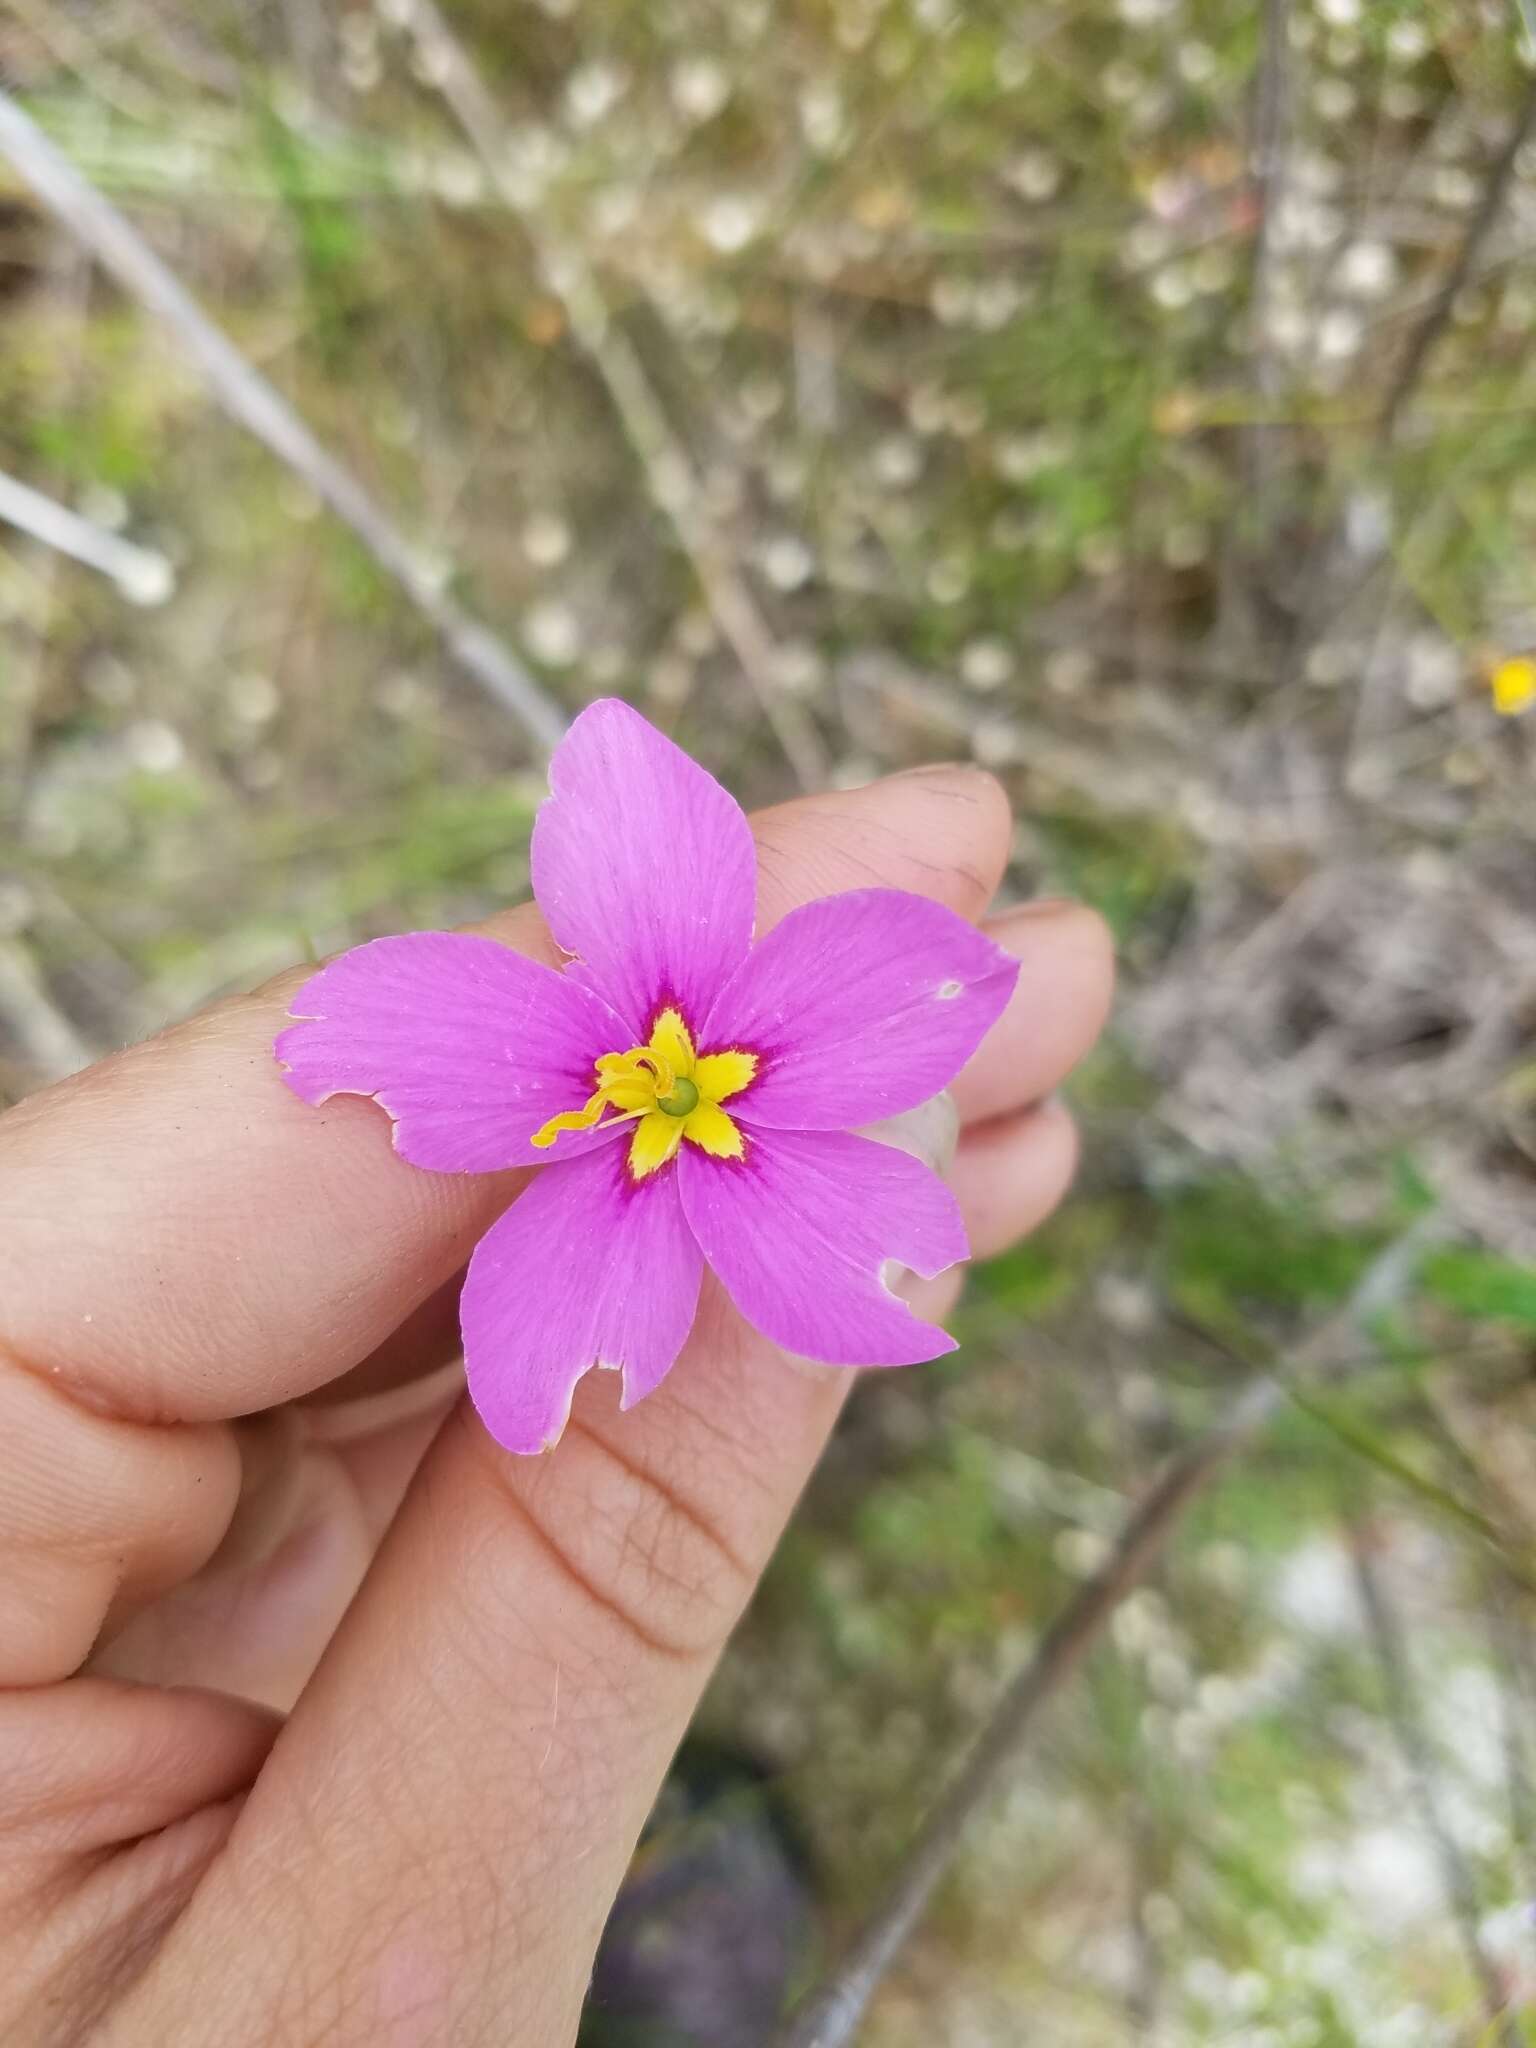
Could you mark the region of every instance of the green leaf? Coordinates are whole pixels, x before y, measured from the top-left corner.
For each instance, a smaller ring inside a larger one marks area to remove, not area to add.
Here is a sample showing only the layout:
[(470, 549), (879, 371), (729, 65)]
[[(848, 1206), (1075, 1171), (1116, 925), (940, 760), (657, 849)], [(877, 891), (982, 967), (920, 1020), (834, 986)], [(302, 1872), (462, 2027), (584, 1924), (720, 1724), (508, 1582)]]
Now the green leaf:
[(1447, 1247), (1425, 1263), (1424, 1288), (1431, 1297), (1465, 1314), (1491, 1317), (1536, 1330), (1536, 1269), (1496, 1253), (1462, 1247)]

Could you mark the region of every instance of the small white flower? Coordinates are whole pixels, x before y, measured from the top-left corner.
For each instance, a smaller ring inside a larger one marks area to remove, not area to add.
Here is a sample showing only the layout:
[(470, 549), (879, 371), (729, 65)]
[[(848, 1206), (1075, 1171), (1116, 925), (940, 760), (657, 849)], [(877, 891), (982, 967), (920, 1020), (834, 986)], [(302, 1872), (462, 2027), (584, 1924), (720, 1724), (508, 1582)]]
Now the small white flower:
[(581, 649), (581, 630), (574, 611), (566, 604), (554, 600), (533, 607), (524, 619), (524, 636), (529, 650), (537, 660), (551, 667), (566, 667), (576, 659)]
[(1339, 289), (1350, 295), (1365, 300), (1377, 300), (1390, 292), (1397, 278), (1397, 260), (1391, 245), (1374, 241), (1358, 241), (1350, 245), (1341, 255), (1336, 272)]
[(1357, 355), (1365, 339), (1364, 325), (1357, 314), (1342, 308), (1334, 308), (1324, 313), (1317, 325), (1317, 353), (1321, 362), (1340, 362)]
[(125, 752), (136, 767), (149, 774), (171, 774), (184, 763), (186, 756), (185, 742), (176, 730), (162, 721), (146, 720), (131, 725), (123, 735)]
[(281, 706), (281, 696), (274, 682), (267, 675), (245, 671), (232, 676), (226, 690), (226, 696), (231, 714), (242, 724), (258, 727), (267, 723), (276, 716)]
[(1392, 23), (1386, 34), (1385, 43), (1388, 55), (1395, 61), (1406, 65), (1415, 63), (1426, 54), (1430, 46), (1429, 35), (1424, 23), (1410, 16), (1405, 16)]
[(802, 588), (811, 578), (815, 569), (815, 558), (804, 541), (793, 535), (782, 535), (770, 540), (763, 548), (761, 558), (763, 572), (775, 588), (787, 593)]
[(673, 103), (681, 114), (693, 121), (706, 123), (723, 109), (730, 97), (731, 82), (723, 66), (710, 57), (695, 57), (678, 62), (670, 73), (669, 86)]
[(529, 562), (538, 567), (547, 568), (557, 566), (569, 556), (573, 538), (569, 524), (559, 515), (546, 511), (532, 513), (524, 524), (521, 537), (523, 551)]
[(735, 254), (748, 246), (758, 233), (761, 223), (761, 211), (757, 202), (742, 195), (722, 194), (710, 201), (703, 214), (701, 226), (705, 238), (720, 254)]
[(610, 113), (624, 92), (627, 82), (623, 73), (612, 65), (599, 61), (579, 66), (568, 78), (565, 94), (566, 109), (571, 119), (578, 127), (592, 128)]
[(883, 440), (875, 449), (872, 460), (873, 473), (881, 483), (892, 489), (904, 489), (915, 483), (921, 474), (923, 465), (923, 451), (919, 443), (904, 435), (892, 435)]
[(1032, 148), (1019, 153), (1004, 170), (1004, 179), (1021, 197), (1033, 202), (1041, 202), (1053, 196), (1061, 186), (1064, 168), (1055, 156), (1042, 148)]
[(1354, 86), (1344, 79), (1335, 77), (1322, 77), (1316, 83), (1312, 92), (1312, 103), (1320, 119), (1335, 123), (1347, 120), (1356, 111), (1358, 96)]
[(1015, 664), (1013, 652), (1006, 642), (995, 636), (971, 641), (963, 650), (960, 657), (960, 673), (963, 681), (971, 688), (984, 692), (995, 690), (1008, 681), (1014, 672)]

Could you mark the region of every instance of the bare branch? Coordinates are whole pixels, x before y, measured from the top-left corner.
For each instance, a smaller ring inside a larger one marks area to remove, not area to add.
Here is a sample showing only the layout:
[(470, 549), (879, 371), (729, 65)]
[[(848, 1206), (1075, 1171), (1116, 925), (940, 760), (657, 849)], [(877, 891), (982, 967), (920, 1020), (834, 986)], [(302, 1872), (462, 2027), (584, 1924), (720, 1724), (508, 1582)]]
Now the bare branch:
[[(1536, 75), (1533, 71), (1502, 152), (1491, 171), (1442, 285), (1430, 298), (1398, 362), (1370, 436), (1370, 448), (1378, 457), (1392, 446), (1406, 408), (1416, 394), (1431, 359), (1452, 318), (1456, 298), (1483, 269), (1486, 246), (1504, 211), (1521, 151), (1536, 131)], [(1313, 650), (1368, 589), (1378, 565), (1372, 561), (1363, 571), (1339, 565), (1342, 531), (1339, 516), (1330, 513), (1309, 546), (1294, 585), (1301, 609), (1290, 631), (1279, 687), (1282, 696), (1300, 681)]]
[(733, 651), (802, 788), (815, 788), (825, 780), (826, 762), (813, 722), (802, 706), (785, 694), (774, 676), (775, 640), (746, 584), (715, 539), (702, 512), (703, 490), (634, 347), (611, 319), (597, 279), (579, 249), (567, 242), (556, 248), (506, 172), (510, 157), (503, 117), (468, 54), (432, 0), (401, 0), (398, 13), (417, 43), (421, 74), (435, 85), (479, 157), (492, 185), (523, 224), (544, 282), (564, 306), (572, 334), (600, 376), (658, 509), (665, 516), (696, 578), (722, 637)]
[[(1255, 98), (1250, 180), (1256, 212), (1250, 291), (1251, 345), (1256, 383), (1266, 415), (1273, 416), (1281, 387), (1279, 366), (1269, 332), (1274, 283), (1273, 268), (1276, 218), (1285, 193), (1290, 137), (1290, 31), (1291, 0), (1266, 0), (1263, 45)], [(1249, 424), (1246, 436), (1251, 482), (1257, 485), (1267, 482), (1269, 438), (1275, 429), (1265, 421)]]
[[(855, 2037), (873, 1995), (918, 1923), (978, 1812), (1022, 1756), (1025, 1741), (1041, 1709), (1058, 1693), (1099, 1639), (1116, 1608), (1152, 1569), (1187, 1510), (1285, 1403), (1285, 1390), (1279, 1373), (1258, 1375), (1236, 1398), (1222, 1419), (1172, 1462), (1127, 1518), (1107, 1560), (1064, 1608), (1010, 1684), (954, 1780), (923, 1825), (883, 1899), (828, 1982), (810, 1996), (776, 2039), (775, 2048), (842, 2048)], [(1343, 1337), (1369, 1323), (1407, 1288), (1428, 1242), (1441, 1226), (1426, 1217), (1376, 1258), (1348, 1304), (1283, 1363), (1286, 1377), (1329, 1369)]]
[(173, 592), (175, 578), (173, 566), (163, 554), (136, 546), (61, 505), (21, 481), (0, 472), (0, 521), (14, 526), (37, 541), (109, 576), (131, 601), (147, 605), (161, 602)]
[(1518, 155), (1536, 131), (1536, 75), (1531, 74), (1508, 139), (1485, 184), (1477, 209), (1470, 220), (1444, 282), (1430, 301), (1401, 358), (1378, 417), (1375, 437), (1380, 445), (1393, 439), (1402, 411), (1416, 391), (1429, 362), (1452, 317), (1455, 301), (1471, 278), (1489, 238), (1502, 215), (1515, 175)]
[(348, 527), (436, 633), (455, 663), (517, 717), (540, 749), (552, 749), (565, 725), (560, 709), (492, 631), (446, 594), (406, 539), (352, 475), (323, 448), (300, 417), (218, 329), (123, 214), (87, 183), (15, 101), (0, 91), (0, 151), (62, 223), (140, 304), (164, 323), (192, 359), (221, 406), (302, 479)]
[(1240, 430), (1237, 456), (1244, 500), (1237, 516), (1227, 523), (1219, 549), (1217, 607), (1214, 640), (1219, 649), (1252, 651), (1260, 639), (1255, 557), (1274, 520), (1272, 493), (1277, 472), (1276, 451), (1285, 428), (1278, 418), (1284, 378), (1272, 337), (1275, 257), (1275, 225), (1285, 189), (1290, 148), (1291, 68), (1290, 26), (1291, 0), (1265, 0), (1262, 43), (1253, 92), (1246, 187), (1255, 215), (1246, 324), (1250, 380), (1250, 415)]
[(29, 950), (18, 941), (0, 939), (0, 1023), (9, 1029), (26, 1061), (46, 1083), (63, 1079), (85, 1068), (98, 1055), (49, 995)]
[(1369, 1533), (1358, 1516), (1352, 1516), (1347, 1524), (1357, 1586), (1381, 1680), (1387, 1717), (1408, 1776), (1410, 1793), (1423, 1831), (1435, 1856), (1447, 1908), (1457, 1928), (1469, 1969), (1481, 1992), (1491, 2031), (1481, 2037), (1492, 2048), (1519, 2048), (1522, 2036), (1507, 2011), (1508, 1999), (1494, 1963), (1483, 1946), (1479, 1928), (1480, 1914), (1472, 1872), (1440, 1809), (1434, 1781), (1434, 1759), (1421, 1724), (1407, 1650), (1398, 1619), (1372, 1555)]

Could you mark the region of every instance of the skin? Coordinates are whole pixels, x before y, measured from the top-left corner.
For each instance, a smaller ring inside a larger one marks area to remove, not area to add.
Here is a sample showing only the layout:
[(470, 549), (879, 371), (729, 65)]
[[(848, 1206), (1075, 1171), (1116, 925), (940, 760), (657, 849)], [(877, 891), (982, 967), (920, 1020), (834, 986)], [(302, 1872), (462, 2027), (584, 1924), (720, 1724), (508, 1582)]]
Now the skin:
[[(556, 1453), (522, 1460), (499, 1451), (462, 1404), (453, 1370), (455, 1285), (467, 1254), (522, 1179), (432, 1176), (396, 1159), (382, 1113), (354, 1098), (311, 1110), (283, 1088), (268, 1049), (303, 970), (215, 1008), (16, 1107), (0, 1124), (0, 2039), (42, 2048), (85, 2041), (153, 2048), (557, 2044), (571, 2040), (601, 1926), (668, 1761), (846, 1398), (853, 1374), (786, 1363), (710, 1289), (684, 1355), (660, 1391), (620, 1418), (613, 1375), (588, 1376)], [(1093, 1042), (1110, 1001), (1111, 951), (1099, 920), (1071, 904), (1037, 904), (987, 921), (1024, 967), (1016, 1000), (953, 1090), (965, 1126), (951, 1173), (978, 1256), (996, 1252), (1042, 1220), (1067, 1188), (1076, 1159), (1071, 1120), (1047, 1098)], [(983, 919), (1009, 852), (1008, 808), (995, 782), (970, 769), (933, 769), (759, 813), (760, 928), (819, 894), (876, 883), (920, 892)], [(523, 906), (484, 928), (538, 957), (555, 958), (536, 911)], [(920, 1313), (942, 1317), (959, 1289), (954, 1274), (912, 1292)]]

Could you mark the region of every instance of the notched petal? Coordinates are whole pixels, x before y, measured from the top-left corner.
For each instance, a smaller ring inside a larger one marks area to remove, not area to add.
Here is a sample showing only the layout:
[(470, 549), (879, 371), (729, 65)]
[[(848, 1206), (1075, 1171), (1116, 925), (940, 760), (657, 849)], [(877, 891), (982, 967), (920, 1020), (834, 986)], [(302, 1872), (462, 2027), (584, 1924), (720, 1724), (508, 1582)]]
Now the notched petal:
[(707, 1258), (745, 1320), (787, 1351), (835, 1365), (914, 1364), (956, 1348), (949, 1334), (917, 1318), (884, 1282), (892, 1260), (928, 1279), (968, 1256), (965, 1232), (952, 1194), (927, 1168), (900, 1150), (843, 1133), (791, 1132), (754, 1128), (745, 1133), (747, 1152), (743, 1162), (718, 1162), (686, 1147), (678, 1165), (684, 1208)]
[[(331, 960), (294, 995), (290, 1014), (297, 1020), (278, 1036), (273, 1049), (292, 1091), (314, 1105), (340, 1092), (374, 1097), (395, 1122), (395, 1149), (412, 1164), (444, 1172), (486, 1172), (544, 1161), (529, 1141), (553, 1116), (578, 1108), (590, 1093), (595, 1060), (624, 1028), (602, 1001), (570, 978), (484, 936), (454, 933), (414, 933), (372, 941)], [(562, 1137), (562, 1157), (607, 1141), (606, 1130)]]
[(688, 1334), (697, 1304), (704, 1260), (683, 1213), (673, 1172), (634, 1182), (622, 1144), (547, 1170), (537, 1177), (481, 1242), (470, 1262), (460, 1308), (470, 1394), (488, 1430), (508, 1450), (531, 1455), (553, 1445), (565, 1427), (576, 1382), (601, 1364), (623, 1371), (627, 1403), (640, 1398), (664, 1378)]

